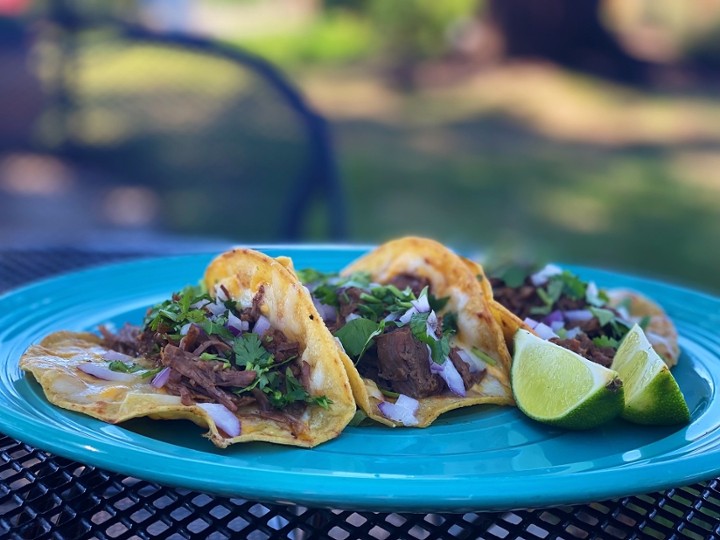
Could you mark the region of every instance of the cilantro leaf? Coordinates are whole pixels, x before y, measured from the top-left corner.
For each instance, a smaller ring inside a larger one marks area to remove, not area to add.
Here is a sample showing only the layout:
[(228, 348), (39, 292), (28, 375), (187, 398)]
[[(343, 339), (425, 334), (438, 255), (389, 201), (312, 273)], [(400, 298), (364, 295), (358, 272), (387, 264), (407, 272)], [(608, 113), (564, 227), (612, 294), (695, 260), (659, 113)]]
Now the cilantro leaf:
[(497, 364), (496, 360), (483, 351), (477, 347), (472, 347), (471, 352), (487, 364), (492, 366), (496, 366)]
[(618, 340), (615, 339), (608, 336), (602, 336), (596, 337), (592, 340), (595, 345), (599, 347), (610, 347), (614, 349), (618, 348), (619, 344)]
[(434, 363), (442, 364), (450, 352), (449, 336), (446, 335), (439, 339), (434, 336), (427, 335), (427, 322), (430, 312), (425, 313), (417, 313), (412, 316), (410, 320), (410, 328), (412, 333), (415, 338), (430, 347), (431, 357)]
[(551, 279), (545, 288), (538, 288), (537, 293), (538, 295), (544, 303), (544, 305), (539, 307), (534, 307), (531, 309), (531, 313), (536, 314), (541, 314), (545, 315), (551, 312), (555, 304), (561, 296), (563, 291), (564, 284), (561, 280)]
[(253, 333), (244, 333), (233, 341), (233, 351), (235, 354), (235, 364), (246, 369), (252, 369), (256, 366), (267, 367), (273, 363), (274, 357), (264, 348), (258, 335)]
[(439, 313), (447, 304), (450, 299), (450, 296), (439, 298), (428, 292), (428, 301), (431, 309), (437, 313)]
[(364, 317), (360, 317), (349, 322), (335, 332), (334, 335), (339, 339), (348, 355), (358, 360), (369, 346), (373, 338), (384, 331), (385, 322), (377, 323)]
[(590, 307), (589, 309), (592, 314), (599, 320), (600, 326), (604, 326), (611, 322), (615, 320), (615, 314), (612, 310), (602, 308)]
[(133, 363), (128, 364), (122, 361), (116, 360), (109, 363), (108, 367), (111, 371), (125, 373), (133, 373), (145, 369), (141, 366), (137, 364)]

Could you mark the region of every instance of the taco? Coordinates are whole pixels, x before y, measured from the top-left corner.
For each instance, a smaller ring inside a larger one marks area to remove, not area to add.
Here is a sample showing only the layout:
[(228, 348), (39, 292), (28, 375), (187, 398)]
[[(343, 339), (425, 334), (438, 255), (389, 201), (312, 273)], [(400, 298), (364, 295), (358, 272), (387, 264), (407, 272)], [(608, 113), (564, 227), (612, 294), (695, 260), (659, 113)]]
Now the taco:
[(585, 282), (574, 274), (555, 265), (547, 265), (540, 269), (525, 265), (509, 265), (492, 270), (488, 285), (493, 291), (492, 311), (502, 328), (509, 344), (518, 328), (529, 330), (606, 367), (610, 367), (620, 342), (635, 323), (640, 325), (656, 351), (670, 368), (677, 364), (680, 352), (677, 333), (672, 321), (659, 305), (639, 292), (622, 289), (600, 290), (594, 282)]
[(102, 327), (100, 336), (90, 333), (56, 332), (28, 349), (20, 360), (21, 368), (33, 374), (51, 403), (113, 424), (145, 415), (155, 419), (188, 419), (209, 430), (206, 436), (218, 447), (249, 441), (264, 441), (282, 444), (310, 447), (338, 436), (357, 410), (338, 346), (322, 322), (307, 291), (288, 268), (288, 260), (277, 260), (247, 248), (224, 253), (211, 262), (204, 275), (204, 287), (189, 287), (149, 310), (141, 327), (125, 326), (116, 334)]
[(389, 426), (429, 426), (440, 414), (454, 409), (480, 404), (513, 404), (509, 375), (511, 359), (500, 328), (494, 319), (487, 300), (475, 276), (457, 255), (436, 241), (409, 237), (388, 242), (352, 263), (339, 274), (324, 274), (311, 270), (301, 270), (299, 274), (308, 287), (326, 323), (346, 351), (343, 358), (358, 407), (371, 419)]

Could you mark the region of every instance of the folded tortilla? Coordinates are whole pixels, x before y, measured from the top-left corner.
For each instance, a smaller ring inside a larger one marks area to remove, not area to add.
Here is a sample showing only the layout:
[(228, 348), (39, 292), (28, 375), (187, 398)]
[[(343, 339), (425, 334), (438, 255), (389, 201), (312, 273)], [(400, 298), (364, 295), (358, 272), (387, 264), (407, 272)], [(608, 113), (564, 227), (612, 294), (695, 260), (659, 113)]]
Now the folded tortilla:
[[(109, 352), (97, 335), (89, 333), (58, 332), (48, 336), (25, 352), (20, 361), (20, 367), (33, 375), (42, 387), (48, 400), (58, 406), (83, 413), (113, 424), (133, 418), (146, 416), (155, 419), (187, 419), (209, 430), (206, 435), (216, 446), (223, 448), (236, 442), (263, 441), (281, 444), (311, 447), (338, 436), (352, 418), (356, 409), (341, 353), (334, 339), (321, 320), (308, 292), (287, 267), (289, 263), (284, 259), (276, 260), (254, 250), (238, 249), (219, 255), (207, 268), (204, 279), (208, 290), (213, 291), (215, 285), (222, 285), (229, 293), (230, 298), (245, 307), (250, 306), (260, 289), (264, 289), (259, 307), (272, 326), (300, 345), (300, 359), (310, 365), (310, 388), (306, 389), (311, 396), (326, 396), (330, 403), (327, 409), (315, 404), (308, 404), (300, 416), (289, 423), (280, 416), (272, 418), (260, 411), (256, 402), (240, 407), (235, 414), (240, 423), (240, 435), (230, 437), (216, 421), (217, 416), (210, 413), (207, 404), (184, 405), (180, 397), (150, 384), (150, 378), (127, 376), (127, 380), (113, 381), (98, 378), (79, 369), (79, 365), (90, 363), (107, 366), (108, 362), (103, 356)], [(142, 366), (144, 360), (140, 358), (135, 361)]]
[[(380, 284), (387, 283), (399, 275), (412, 275), (429, 280), (431, 293), (438, 298), (448, 297), (448, 302), (439, 314), (453, 312), (457, 314), (457, 331), (453, 345), (468, 349), (477, 348), (492, 359), (492, 363), (487, 363), (487, 372), (484, 378), (466, 391), (466, 396), (462, 397), (447, 390), (441, 394), (418, 399), (419, 405), (416, 413), (417, 427), (427, 427), (443, 413), (459, 408), (482, 404), (513, 405), (509, 375), (511, 359), (500, 328), (493, 316), (489, 302), (475, 274), (465, 265), (460, 257), (441, 244), (432, 240), (415, 237), (407, 237), (385, 243), (347, 266), (340, 274), (346, 276), (359, 272), (369, 273), (373, 281)], [(378, 407), (381, 402), (393, 399), (382, 395), (374, 381), (361, 376), (349, 356), (343, 354), (342, 358), (348, 374), (356, 402), (366, 415), (376, 421), (389, 426), (403, 426), (401, 422), (392, 420), (383, 415)]]

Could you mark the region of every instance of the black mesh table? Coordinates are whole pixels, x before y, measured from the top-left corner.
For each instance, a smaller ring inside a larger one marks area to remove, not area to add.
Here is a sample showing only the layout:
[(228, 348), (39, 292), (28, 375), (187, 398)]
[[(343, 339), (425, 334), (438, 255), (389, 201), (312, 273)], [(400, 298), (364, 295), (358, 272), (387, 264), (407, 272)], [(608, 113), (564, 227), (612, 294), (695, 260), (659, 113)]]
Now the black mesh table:
[[(275, 505), (172, 488), (92, 467), (50, 454), (0, 434), (0, 537), (13, 539), (66, 538), (130, 539), (235, 538), (263, 539), (268, 538), (329, 538), (341, 540), (353, 538), (457, 539), (478, 538), (500, 539), (513, 538), (536, 539), (559, 538), (688, 538), (693, 539), (720, 538), (720, 479), (659, 492), (577, 506), (495, 513), (437, 514), (378, 513)], [(94, 252), (60, 249), (53, 251), (0, 251), (0, 292), (31, 281), (66, 271), (118, 260), (149, 255), (145, 253)]]

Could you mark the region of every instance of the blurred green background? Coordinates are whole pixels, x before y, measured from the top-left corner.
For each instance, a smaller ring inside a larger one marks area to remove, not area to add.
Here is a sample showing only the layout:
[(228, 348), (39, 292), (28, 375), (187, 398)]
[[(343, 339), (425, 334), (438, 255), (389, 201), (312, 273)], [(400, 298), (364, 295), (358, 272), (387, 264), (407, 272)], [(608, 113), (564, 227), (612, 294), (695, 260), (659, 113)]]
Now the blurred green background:
[[(334, 0), (209, 0), (172, 3), (172, 17), (161, 2), (117, 3), (114, 15), (138, 19), (161, 30), (170, 25), (246, 48), (277, 64), (331, 123), (348, 212), (349, 241), (371, 243), (408, 233), (431, 236), (470, 254), (547, 259), (615, 269), (655, 277), (716, 293), (720, 292), (720, 18), (720, 1), (612, 0), (593, 2), (544, 1), (406, 0), (401, 2)], [(210, 167), (201, 171), (179, 165), (171, 175), (157, 174), (156, 182), (132, 192), (147, 211), (133, 222), (117, 218), (117, 227), (155, 227), (165, 231), (248, 242), (272, 239), (260, 230), (250, 233), (237, 222), (237, 204), (219, 202), (216, 193), (231, 181)], [(144, 57), (100, 48), (90, 54), (103, 58), (87, 84), (105, 88), (131, 87)], [(211, 76), (174, 78), (172, 60), (161, 61), (168, 89), (201, 87), (218, 107), (235, 99), (243, 84), (217, 69)], [(112, 137), (120, 122), (100, 116), (86, 127), (89, 138)], [(208, 129), (233, 130), (207, 111), (198, 121)], [(322, 226), (312, 222), (305, 236), (308, 242), (325, 240)], [(0, 231), (7, 238), (24, 223), (17, 217)], [(269, 210), (251, 204), (241, 212), (257, 212), (259, 222)], [(143, 145), (144, 151), (173, 152), (158, 145)]]

